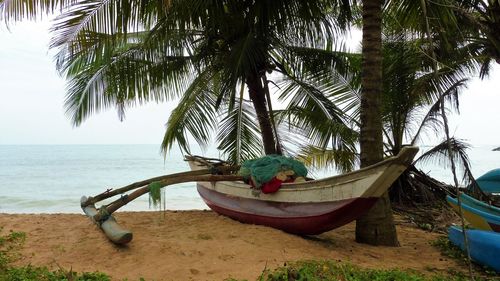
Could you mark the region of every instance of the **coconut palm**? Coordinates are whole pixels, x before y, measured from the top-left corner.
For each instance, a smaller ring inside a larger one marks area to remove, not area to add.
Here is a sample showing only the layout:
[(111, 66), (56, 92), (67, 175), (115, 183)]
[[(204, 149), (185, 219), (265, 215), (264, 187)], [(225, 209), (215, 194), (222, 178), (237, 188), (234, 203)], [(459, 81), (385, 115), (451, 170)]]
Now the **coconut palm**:
[[(378, 100), (381, 92), (380, 83), (382, 77), (381, 62), (382, 56), (380, 51), (381, 47), (382, 12), (381, 11), (382, 1), (363, 1), (363, 56), (364, 60), (362, 77), (361, 114), (360, 118), (361, 124), (360, 128), (361, 166), (367, 165), (382, 160), (382, 137), (380, 133), (381, 123)], [(446, 22), (442, 25), (431, 25), (429, 16), (429, 1), (392, 1), (388, 1), (385, 7), (392, 7), (397, 13), (389, 13), (390, 16), (400, 16), (399, 20), (395, 20), (398, 27), (406, 25), (421, 31), (428, 36), (430, 54), (434, 61), (434, 72), (438, 72), (438, 58), (436, 49), (431, 36), (438, 34), (441, 43), (447, 43), (450, 37), (443, 35), (449, 22), (453, 23), (454, 13), (445, 4), (433, 2), (437, 8), (430, 11), (436, 14), (439, 22)], [(391, 212), (388, 194), (385, 194), (376, 204), (369, 213), (357, 221), (356, 234), (356, 241), (365, 242), (373, 244), (398, 245), (397, 239)], [(422, 18), (411, 21), (400, 11), (405, 11), (414, 15), (422, 12)], [(437, 32), (431, 34), (431, 26), (436, 27)], [(445, 106), (441, 99), (441, 107)], [(448, 145), (448, 152), (452, 151)], [(404, 33), (409, 31), (403, 28)], [(452, 48), (442, 50), (454, 50)], [(447, 124), (445, 126), (447, 132)]]
[[(359, 114), (359, 121), (354, 123), (359, 125), (360, 159), (362, 167), (377, 163), (383, 159), (382, 124), (380, 112), (380, 97), (382, 90), (382, 62), (381, 45), (382, 1), (363, 1), (362, 13), (363, 17), (363, 47), (361, 64), (357, 64), (361, 69), (361, 91), (353, 91), (353, 96), (358, 97), (359, 107), (357, 113), (353, 105), (353, 98), (343, 94), (336, 100), (343, 100), (346, 111), (354, 110), (353, 115)], [(356, 233), (356, 240), (360, 242), (378, 245), (390, 245), (394, 246), (398, 244), (388, 194), (385, 194), (366, 215), (357, 222)], [(304, 114), (305, 110), (294, 108), (293, 114), (299, 116), (300, 124), (306, 124), (306, 135), (314, 131), (317, 135), (317, 139), (322, 140), (323, 146), (308, 148), (303, 151), (312, 152), (321, 152), (314, 155), (320, 155), (316, 162), (324, 162), (330, 159), (340, 159), (349, 157), (352, 161), (352, 157), (336, 147), (325, 156), (325, 145), (330, 142), (328, 136), (328, 130), (321, 126), (315, 126), (317, 120), (321, 119), (312, 114)], [(346, 82), (344, 89), (352, 86), (352, 82)], [(356, 65), (356, 59), (350, 60), (352, 65)], [(322, 119), (321, 124), (325, 124), (327, 119)]]
[(472, 56), (472, 59), (481, 65), (479, 76), (483, 78), (488, 75), (492, 62), (500, 63), (500, 2), (496, 0), (480, 1), (466, 0), (468, 1), (457, 1), (453, 8), (458, 19), (457, 25), (460, 29), (460, 35), (457, 40), (463, 41)]
[[(379, 0), (373, 1), (363, 1), (362, 14), (363, 19), (362, 56), (362, 64), (361, 85), (362, 89), (360, 103), (360, 163), (362, 168), (377, 163), (383, 159), (383, 151), (382, 122), (380, 108), (380, 98), (382, 90), (382, 9), (383, 1)], [(363, 216), (356, 221), (356, 241), (376, 245), (380, 245), (395, 246), (399, 245), (388, 194), (387, 191), (375, 204), (368, 213)]]
[[(340, 5), (332, 5), (332, 1), (246, 1), (236, 2), (214, 1), (133, 1), (103, 2), (99, 1), (79, 3), (71, 1), (37, 1), (26, 5), (18, 0), (2, 0), (0, 8), (9, 19), (31, 17), (60, 8), (64, 10), (54, 27), (55, 37), (52, 46), (60, 49), (57, 60), (58, 69), (70, 79), (66, 105), (74, 124), (79, 124), (93, 113), (115, 105), (122, 119), (126, 107), (150, 101), (163, 101), (181, 92), (182, 101), (170, 119), (162, 146), (168, 149), (176, 140), (186, 151), (188, 147), (187, 130), (200, 144), (206, 144), (210, 136), (207, 130), (216, 126), (213, 121), (222, 105), (227, 109), (226, 124), (250, 125), (243, 118), (251, 117), (247, 110), (244, 114), (242, 88), (246, 85), (256, 113), (265, 153), (280, 153), (277, 131), (271, 122), (267, 72), (279, 67), (285, 75), (286, 69), (279, 66), (285, 57), (283, 49), (292, 54), (296, 46), (325, 46), (332, 38), (336, 26), (344, 27), (350, 14), (349, 1), (339, 1)], [(234, 126), (222, 125), (224, 133), (236, 140), (220, 143), (242, 149), (239, 141), (244, 137), (248, 140), (255, 140), (256, 127), (233, 131)], [(366, 156), (367, 151), (382, 151), (368, 142), (368, 146), (362, 145), (362, 165), (368, 165), (382, 159), (382, 153), (370, 160)], [(380, 136), (381, 128), (378, 124), (362, 124), (362, 140), (369, 140), (364, 133), (372, 131)], [(378, 77), (366, 75), (363, 84), (374, 86), (373, 96), (376, 100)], [(362, 103), (363, 112), (372, 109), (363, 120), (376, 120), (376, 107), (366, 107), (367, 103)], [(314, 90), (298, 93), (313, 93), (306, 98), (314, 102), (322, 101)], [(340, 111), (334, 108), (327, 115)], [(259, 147), (253, 146), (249, 150), (257, 151)]]
[(472, 0), (461, 0), (415, 1), (406, 0), (402, 1), (387, 1), (386, 15), (387, 27), (396, 31), (417, 34), (422, 38), (426, 37), (434, 43), (434, 48), (428, 50), (429, 55), (436, 57), (436, 61), (441, 62), (449, 56), (454, 57), (457, 52), (461, 54), (462, 61), (479, 72), (479, 77), (484, 78), (489, 72), (490, 67), (493, 62), (500, 63), (500, 7), (500, 3), (495, 0), (482, 1)]
[[(449, 72), (469, 72), (467, 76), (472, 76), (478, 73), (481, 79), (488, 75), (492, 62), (499, 63), (500, 45), (498, 39), (500, 35), (500, 1), (466, 1), (440, 0), (438, 1), (389, 1), (387, 12), (389, 24), (386, 25), (394, 32), (403, 32), (429, 42), (428, 47), (421, 50), (433, 59), (434, 72), (442, 71)], [(450, 158), (459, 163), (464, 173), (463, 181), (471, 186), (476, 187), (474, 192), (478, 197), (487, 198), (477, 187), (469, 167), (467, 156), (464, 151), (467, 146), (453, 138), (449, 140), (450, 152), (438, 152), (444, 155), (455, 152)], [(439, 88), (437, 92), (443, 97), (451, 97), (455, 95), (454, 91), (448, 92)], [(444, 106), (436, 104), (432, 107), (439, 111)], [(431, 112), (427, 116), (434, 118), (437, 112)], [(405, 197), (399, 193), (393, 193), (393, 197)], [(428, 152), (436, 152), (436, 148)], [(446, 124), (445, 129), (448, 135)]]
[[(470, 73), (470, 68), (453, 58), (445, 63), (435, 73), (433, 59), (423, 51), (428, 48), (428, 41), (420, 40), (417, 36), (385, 34), (383, 48), (384, 57), (383, 62), (383, 78), (380, 107), (383, 125), (385, 156), (396, 155), (405, 144), (418, 145), (425, 144), (425, 137), (427, 133), (435, 134), (443, 131), (443, 123), (441, 115), (441, 100), (445, 99), (451, 109), (458, 109), (458, 95), (464, 86)], [(304, 134), (315, 133), (315, 139), (322, 140), (314, 146), (308, 146), (301, 148), (307, 155), (306, 159), (312, 163), (323, 164), (346, 156), (345, 152), (335, 145), (335, 140), (329, 138), (329, 131), (321, 124), (328, 124), (328, 121), (316, 122), (321, 119), (328, 120), (327, 116), (314, 114), (304, 108), (291, 108), (291, 113), (279, 112), (289, 120), (291, 115), (299, 120), (297, 128), (306, 128)], [(337, 81), (331, 85), (340, 85), (339, 80), (344, 81), (344, 91), (340, 94), (331, 97), (332, 103), (343, 104), (343, 110), (350, 113), (353, 129), (357, 130), (359, 125), (360, 85), (359, 77), (360, 67), (360, 53), (343, 54), (346, 58), (350, 74), (335, 78)], [(400, 178), (391, 189), (391, 201), (420, 202), (425, 198), (430, 199), (432, 195), (418, 180), (425, 181), (426, 177), (413, 167), (410, 171)], [(424, 153), (414, 164), (433, 159), (444, 162), (448, 160), (447, 141)], [(453, 157), (466, 173), (468, 165), (468, 160), (465, 152), (467, 145), (457, 139), (451, 139)], [(328, 61), (328, 56), (324, 55), (319, 61)], [(329, 85), (322, 80), (321, 85)], [(321, 64), (321, 62), (310, 62), (314, 64)], [(413, 180), (415, 176), (419, 176), (417, 180)]]
[[(384, 89), (382, 99), (382, 113), (384, 125), (385, 143), (388, 154), (393, 155), (397, 154), (405, 143), (413, 145), (421, 144), (426, 132), (435, 135), (443, 131), (442, 103), (444, 99), (450, 110), (458, 110), (460, 90), (465, 87), (470, 70), (467, 66), (450, 60), (446, 62), (444, 66), (435, 71), (433, 60), (422, 51), (427, 42), (417, 39), (410, 40), (403, 36), (387, 37), (384, 46), (384, 77)], [(393, 202), (406, 203), (417, 203), (433, 197), (427, 189), (422, 189), (420, 185), (414, 184), (411, 175), (419, 172), (412, 168), (400, 178), (391, 189), (391, 198)], [(427, 151), (419, 158), (415, 160), (414, 165), (422, 161), (432, 159), (446, 162), (450, 159), (442, 157), (448, 155), (447, 143), (445, 139), (442, 143)], [(459, 140), (451, 138), (450, 142), (454, 159), (458, 160), (459, 166), (466, 170), (469, 164), (465, 151), (468, 146)]]
[[(67, 111), (74, 124), (78, 125), (94, 113), (112, 106), (117, 108), (120, 118), (124, 118), (126, 107), (151, 101), (159, 102), (180, 96), (180, 103), (169, 119), (162, 146), (166, 151), (176, 142), (189, 153), (189, 135), (202, 145), (211, 142), (211, 132), (218, 131), (219, 147), (230, 155), (232, 159), (254, 157), (261, 154), (258, 139), (262, 139), (262, 146), (265, 153), (281, 153), (282, 147), (270, 114), (269, 73), (274, 71), (287, 75), (280, 66), (286, 56), (295, 53), (296, 57), (305, 58), (313, 53), (315, 47), (328, 45), (346, 25), (350, 17), (349, 1), (272, 1), (167, 1), (124, 1), (112, 2), (92, 1), (78, 4), (72, 1), (36, 1), (28, 3), (29, 9), (24, 9), (22, 0), (3, 0), (0, 5), (5, 19), (18, 19), (22, 17), (31, 17), (60, 8), (64, 11), (57, 19), (53, 29), (54, 37), (51, 46), (59, 49), (57, 60), (58, 69), (67, 77), (69, 84), (66, 102)], [(254, 109), (248, 107), (242, 90), (245, 86)], [(253, 120), (257, 120), (258, 126), (253, 125)]]

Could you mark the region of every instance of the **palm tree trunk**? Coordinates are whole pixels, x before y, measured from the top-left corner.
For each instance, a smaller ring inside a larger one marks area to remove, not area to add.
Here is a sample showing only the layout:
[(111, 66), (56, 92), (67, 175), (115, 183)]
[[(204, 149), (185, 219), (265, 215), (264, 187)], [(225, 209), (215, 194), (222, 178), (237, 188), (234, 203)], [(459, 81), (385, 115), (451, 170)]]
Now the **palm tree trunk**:
[[(365, 0), (363, 3), (363, 27), (362, 50), (362, 89), (360, 113), (361, 122), (360, 129), (360, 152), (361, 168), (378, 162), (383, 159), (383, 151), (382, 124), (380, 110), (380, 95), (382, 91), (382, 73), (381, 14), (382, 0)], [(369, 212), (356, 221), (356, 241), (360, 243), (365, 243), (373, 245), (399, 246), (396, 230), (393, 219), (388, 192), (386, 192), (377, 202)]]
[(266, 100), (266, 96), (264, 87), (263, 87), (261, 79), (256, 75), (250, 75), (247, 79), (246, 83), (247, 83), (250, 99), (252, 100), (254, 108), (255, 109), (261, 132), (265, 154), (277, 154), (276, 145), (276, 141), (274, 137), (273, 130), (269, 113), (267, 109)]

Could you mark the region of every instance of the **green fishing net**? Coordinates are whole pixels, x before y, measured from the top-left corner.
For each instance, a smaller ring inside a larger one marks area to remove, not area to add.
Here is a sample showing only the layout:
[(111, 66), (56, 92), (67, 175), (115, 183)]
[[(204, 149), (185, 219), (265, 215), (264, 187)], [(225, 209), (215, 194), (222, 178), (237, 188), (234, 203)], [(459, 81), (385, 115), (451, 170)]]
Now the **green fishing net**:
[(150, 208), (152, 204), (152, 206), (156, 207), (160, 206), (161, 202), (161, 190), (163, 186), (158, 182), (153, 182), (148, 185), (149, 189), (149, 202)]
[(268, 155), (263, 157), (255, 159), (245, 161), (242, 165), (240, 169), (239, 174), (247, 180), (251, 179), (256, 187), (260, 187), (264, 183), (268, 182), (275, 177), (278, 172), (290, 170), (294, 171), (296, 177), (306, 177), (308, 172), (304, 164), (292, 158), (278, 155)]

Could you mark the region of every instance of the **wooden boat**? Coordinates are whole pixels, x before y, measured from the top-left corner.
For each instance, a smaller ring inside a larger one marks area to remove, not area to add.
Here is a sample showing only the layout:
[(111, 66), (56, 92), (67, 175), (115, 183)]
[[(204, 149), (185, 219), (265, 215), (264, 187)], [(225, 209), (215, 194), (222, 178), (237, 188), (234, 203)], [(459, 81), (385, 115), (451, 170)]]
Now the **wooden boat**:
[[(283, 230), (290, 233), (309, 235), (318, 234), (341, 226), (354, 220), (369, 210), (377, 200), (412, 162), (413, 158), (418, 151), (418, 147), (404, 147), (397, 156), (389, 158), (377, 164), (349, 173), (328, 178), (297, 183), (284, 184), (278, 192), (271, 194), (260, 193), (249, 185), (242, 182), (229, 181), (211, 182), (197, 182), (197, 189), (201, 197), (210, 208), (218, 213), (245, 223), (264, 225)], [(193, 161), (188, 161), (192, 170), (207, 169), (206, 165)]]
[[(467, 229), (466, 233), (468, 240), (470, 256), (474, 261), (492, 268), (498, 272), (500, 272), (500, 260), (499, 256), (500, 250), (500, 233), (471, 229)], [(456, 226), (451, 226), (448, 230), (448, 235), (450, 242), (464, 250), (465, 250), (464, 236), (463, 235), (462, 229)]]
[[(465, 219), (476, 228), (478, 229), (490, 231), (500, 232), (500, 208), (490, 205), (476, 199), (465, 194), (461, 194), (461, 201), (462, 211)], [(458, 200), (448, 195), (446, 199), (453, 209), (458, 212)]]

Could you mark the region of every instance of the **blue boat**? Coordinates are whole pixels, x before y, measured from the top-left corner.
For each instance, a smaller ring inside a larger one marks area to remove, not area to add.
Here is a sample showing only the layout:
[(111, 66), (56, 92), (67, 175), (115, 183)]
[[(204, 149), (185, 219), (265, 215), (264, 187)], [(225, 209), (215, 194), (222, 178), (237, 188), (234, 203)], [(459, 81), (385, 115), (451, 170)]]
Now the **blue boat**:
[[(461, 194), (461, 198), (462, 212), (465, 219), (475, 228), (482, 230), (500, 232), (500, 208), (485, 203), (476, 199), (465, 194)], [(458, 212), (458, 200), (448, 195), (446, 199), (449, 204), (454, 210)]]
[(487, 194), (494, 195), (500, 195), (500, 169), (495, 169), (488, 172), (476, 179), (476, 181), (478, 184), (481, 190)]
[[(466, 233), (468, 240), (471, 259), (476, 262), (487, 266), (500, 273), (500, 233), (498, 233), (473, 229), (467, 229)], [(451, 226), (448, 230), (448, 236), (450, 241), (455, 245), (459, 247), (463, 250), (465, 250), (464, 239), (462, 229), (456, 226)]]

